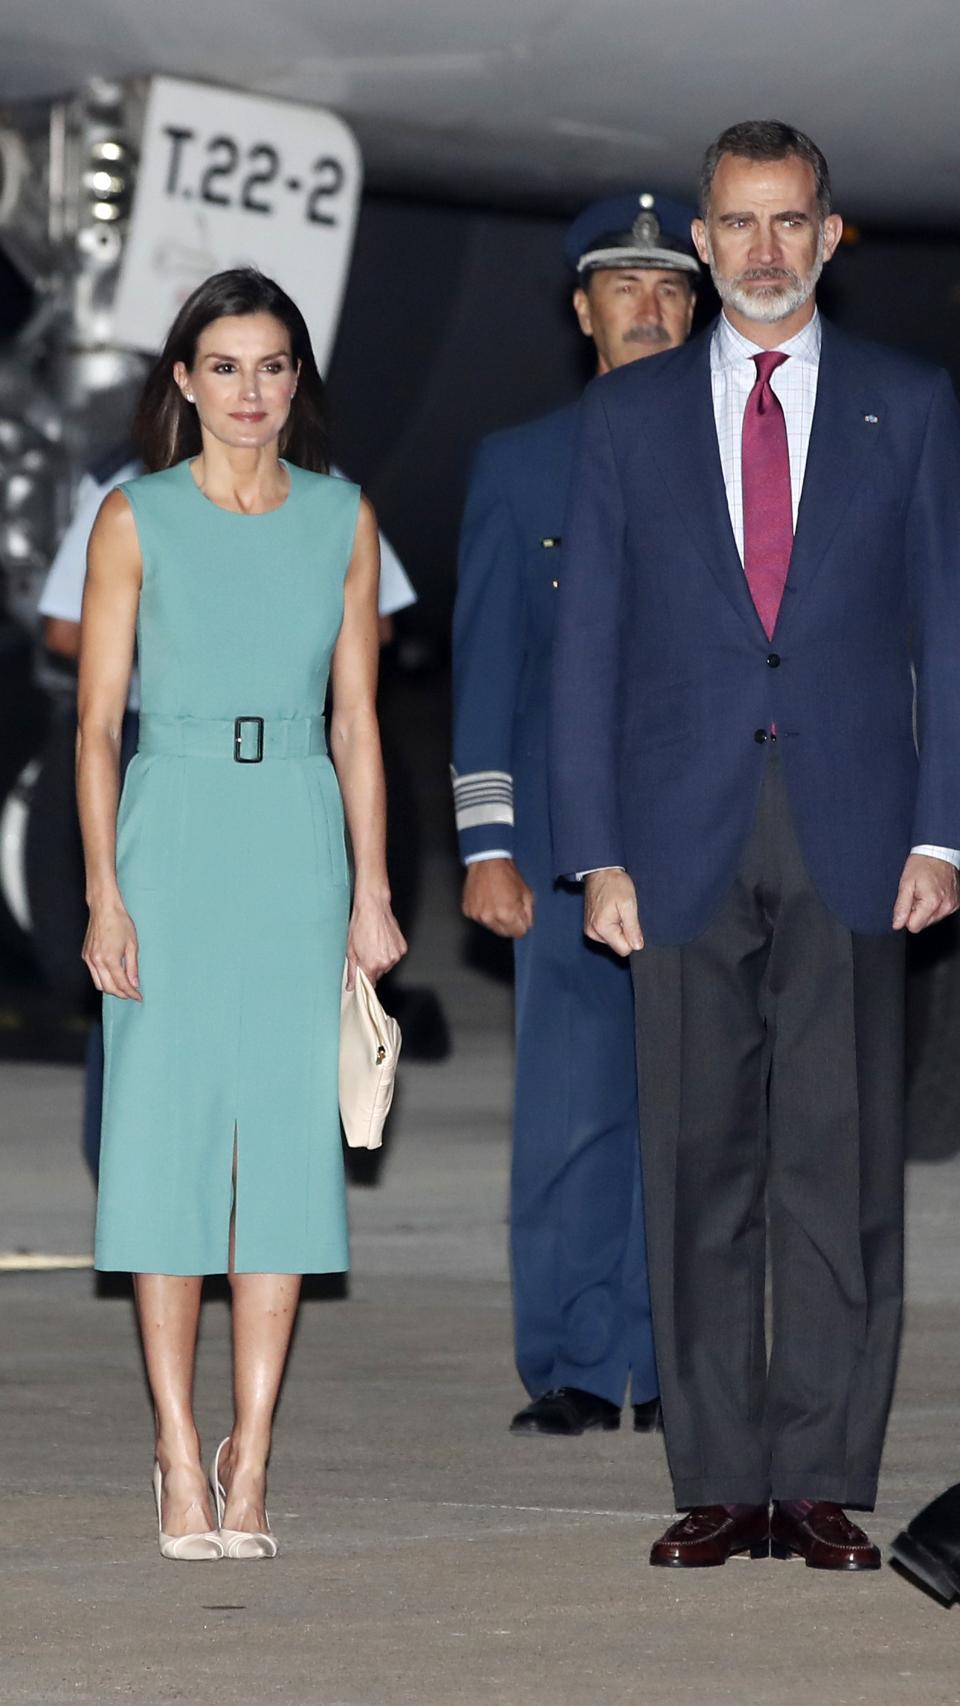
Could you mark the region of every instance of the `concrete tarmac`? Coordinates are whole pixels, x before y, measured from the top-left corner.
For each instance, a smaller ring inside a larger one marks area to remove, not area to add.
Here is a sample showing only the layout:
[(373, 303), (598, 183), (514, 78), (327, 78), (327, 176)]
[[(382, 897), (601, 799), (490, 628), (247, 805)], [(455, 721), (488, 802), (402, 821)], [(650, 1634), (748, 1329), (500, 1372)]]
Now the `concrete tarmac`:
[[(114, 1701), (240, 1706), (275, 1700), (313, 1706), (923, 1706), (960, 1704), (960, 1612), (945, 1610), (885, 1568), (878, 1576), (835, 1577), (771, 1560), (682, 1575), (648, 1568), (647, 1551), (673, 1509), (661, 1442), (626, 1430), (570, 1442), (514, 1440), (506, 1427), (522, 1397), (512, 1366), (505, 1222), (510, 1081), (509, 992), (461, 964), (449, 867), (437, 867), (433, 906), (420, 931), (410, 981), (438, 981), (455, 1028), (455, 1055), (440, 1066), (407, 1063), (379, 1183), (352, 1189), (353, 1271), (347, 1295), (305, 1301), (280, 1411), (271, 1478), (271, 1514), (283, 1551), (274, 1564), (177, 1567), (159, 1559), (150, 1491), (150, 1421), (128, 1294), (99, 1289), (90, 1271), (0, 1271), (0, 1702), (92, 1706)], [(960, 1157), (912, 1167), (909, 1182), (909, 1304), (902, 1365), (873, 1534), (884, 1545), (926, 1498), (960, 1474), (958, 1349), (960, 1345)], [(93, 1196), (79, 1156), (80, 1073), (71, 1067), (0, 1066), (0, 1253), (84, 1257), (89, 1251)], [(229, 1425), (228, 1307), (216, 1294), (205, 1304), (196, 1404), (208, 1453)]]

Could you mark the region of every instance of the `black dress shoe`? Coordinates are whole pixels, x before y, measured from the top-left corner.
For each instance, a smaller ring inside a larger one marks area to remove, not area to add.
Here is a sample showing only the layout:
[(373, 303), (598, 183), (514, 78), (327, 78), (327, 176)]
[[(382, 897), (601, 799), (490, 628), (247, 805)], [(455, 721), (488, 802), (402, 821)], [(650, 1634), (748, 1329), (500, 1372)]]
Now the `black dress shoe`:
[(549, 1391), (533, 1401), (513, 1417), (509, 1430), (514, 1434), (566, 1436), (578, 1436), (590, 1429), (613, 1431), (620, 1428), (620, 1410), (616, 1405), (596, 1395), (575, 1387), (569, 1386)]
[(892, 1556), (904, 1571), (921, 1582), (948, 1605), (960, 1596), (960, 1482), (945, 1492), (923, 1509), (895, 1539), (891, 1548)]
[(654, 1399), (633, 1405), (634, 1431), (640, 1433), (647, 1433), (656, 1431), (663, 1432), (663, 1422), (661, 1406), (659, 1398)]

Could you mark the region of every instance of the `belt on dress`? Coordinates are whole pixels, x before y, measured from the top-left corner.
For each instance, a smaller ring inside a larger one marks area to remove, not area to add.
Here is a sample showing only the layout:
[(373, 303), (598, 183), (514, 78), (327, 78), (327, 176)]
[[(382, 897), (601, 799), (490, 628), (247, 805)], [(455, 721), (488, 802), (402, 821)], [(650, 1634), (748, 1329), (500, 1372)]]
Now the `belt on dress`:
[(249, 715), (228, 719), (176, 717), (141, 712), (138, 751), (144, 755), (173, 755), (233, 760), (239, 763), (259, 763), (265, 759), (300, 758), (326, 755), (327, 749), (323, 717), (271, 718)]

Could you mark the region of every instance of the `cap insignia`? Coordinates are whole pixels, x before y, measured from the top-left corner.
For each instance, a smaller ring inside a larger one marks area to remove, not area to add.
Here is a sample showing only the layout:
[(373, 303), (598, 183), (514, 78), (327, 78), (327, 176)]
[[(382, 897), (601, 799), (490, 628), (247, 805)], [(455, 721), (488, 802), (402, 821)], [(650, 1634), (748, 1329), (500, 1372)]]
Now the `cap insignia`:
[(661, 229), (660, 224), (655, 214), (651, 211), (644, 209), (635, 219), (631, 228), (631, 236), (638, 245), (645, 247), (651, 247), (655, 246), (660, 236)]

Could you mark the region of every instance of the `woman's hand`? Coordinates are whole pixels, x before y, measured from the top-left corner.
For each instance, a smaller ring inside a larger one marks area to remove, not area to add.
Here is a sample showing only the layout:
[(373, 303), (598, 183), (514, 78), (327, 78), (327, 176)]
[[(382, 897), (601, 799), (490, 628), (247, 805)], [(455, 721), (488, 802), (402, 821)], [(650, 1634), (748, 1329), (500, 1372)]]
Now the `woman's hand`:
[(347, 957), (348, 965), (347, 988), (353, 990), (358, 963), (373, 984), (400, 960), (407, 951), (407, 945), (391, 909), (389, 898), (381, 899), (355, 894), (347, 941)]
[(117, 900), (91, 906), (89, 922), (81, 954), (97, 989), (103, 993), (140, 1002), (142, 998), (139, 986), (137, 933), (132, 920), (118, 895)]

